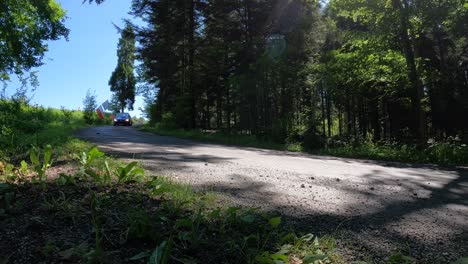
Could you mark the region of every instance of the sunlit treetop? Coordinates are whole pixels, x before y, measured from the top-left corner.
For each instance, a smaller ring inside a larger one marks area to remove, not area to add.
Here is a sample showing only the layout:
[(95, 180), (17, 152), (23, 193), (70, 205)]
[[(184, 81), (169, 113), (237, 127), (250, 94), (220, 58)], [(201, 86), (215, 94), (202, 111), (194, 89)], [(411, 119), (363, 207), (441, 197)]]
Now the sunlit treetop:
[(27, 0), (2, 0), (0, 3), (0, 80), (8, 80), (10, 74), (21, 74), (33, 68), (41, 65), (44, 54), (48, 49), (46, 41), (59, 39), (68, 37), (69, 31), (64, 24), (66, 17), (66, 12), (56, 0), (33, 1)]

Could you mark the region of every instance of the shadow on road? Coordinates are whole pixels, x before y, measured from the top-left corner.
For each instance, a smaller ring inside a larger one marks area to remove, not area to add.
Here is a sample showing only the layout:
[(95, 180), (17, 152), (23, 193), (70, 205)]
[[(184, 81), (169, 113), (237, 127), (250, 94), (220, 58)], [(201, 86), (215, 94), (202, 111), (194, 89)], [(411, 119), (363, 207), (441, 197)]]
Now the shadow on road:
[[(232, 175), (234, 179), (240, 179), (236, 184), (222, 184), (215, 182), (196, 185), (195, 188), (202, 190), (209, 190), (234, 199), (248, 206), (254, 199), (259, 204), (264, 204), (267, 210), (275, 213), (282, 212), (288, 223), (304, 233), (325, 234), (334, 234), (343, 243), (354, 248), (352, 257), (359, 259), (371, 256), (376, 263), (382, 261), (391, 254), (400, 251), (417, 259), (422, 263), (449, 263), (463, 256), (468, 256), (468, 217), (466, 207), (468, 203), (468, 170), (457, 170), (458, 177), (441, 188), (431, 187), (416, 181), (401, 183), (402, 188), (412, 192), (414, 183), (429, 193), (424, 197), (415, 196), (412, 201), (399, 201), (395, 199), (386, 199), (370, 192), (363, 193), (384, 204), (379, 210), (364, 212), (360, 215), (346, 216), (339, 214), (331, 214), (292, 204), (286, 204), (268, 189), (268, 184), (237, 174)], [(369, 186), (379, 186), (396, 184), (394, 180), (379, 178), (379, 172), (375, 170), (375, 174), (361, 175), (370, 179)], [(457, 211), (447, 211), (443, 208), (464, 206), (464, 209)], [(283, 213), (305, 210), (305, 214), (298, 217), (293, 213)], [(336, 187), (352, 192), (357, 190), (346, 187)], [(454, 232), (444, 233), (447, 228)], [(441, 228), (440, 232), (432, 227)], [(362, 252), (361, 256), (355, 253)]]

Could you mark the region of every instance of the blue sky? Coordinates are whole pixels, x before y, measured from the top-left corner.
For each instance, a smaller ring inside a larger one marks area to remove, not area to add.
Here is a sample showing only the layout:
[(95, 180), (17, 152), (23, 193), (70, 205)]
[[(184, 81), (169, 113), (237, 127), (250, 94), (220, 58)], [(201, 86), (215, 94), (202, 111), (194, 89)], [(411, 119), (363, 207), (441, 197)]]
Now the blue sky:
[[(109, 78), (117, 63), (116, 49), (119, 36), (112, 23), (123, 26), (122, 18), (132, 18), (127, 14), (130, 9), (131, 1), (125, 0), (106, 1), (99, 6), (86, 4), (82, 4), (82, 0), (58, 0), (67, 12), (66, 26), (70, 29), (69, 41), (63, 40), (49, 42), (49, 49), (44, 59), (45, 64), (37, 69), (40, 85), (34, 93), (32, 103), (57, 108), (63, 106), (70, 109), (77, 109), (81, 107), (83, 99), (88, 89), (95, 90), (99, 104), (112, 96), (108, 84)], [(131, 112), (133, 116), (138, 116), (142, 113), (137, 108), (144, 106), (140, 97), (135, 105), (135, 111)], [(18, 86), (18, 82), (14, 80), (8, 84), (7, 92), (11, 95)]]

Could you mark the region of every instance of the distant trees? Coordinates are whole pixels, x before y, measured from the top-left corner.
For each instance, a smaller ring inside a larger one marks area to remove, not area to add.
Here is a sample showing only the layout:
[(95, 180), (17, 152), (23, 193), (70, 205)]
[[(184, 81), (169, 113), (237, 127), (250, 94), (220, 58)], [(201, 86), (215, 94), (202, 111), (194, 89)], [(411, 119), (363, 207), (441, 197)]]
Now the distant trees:
[(324, 7), (311, 0), (243, 0), (239, 1), (209, 0), (184, 0), (180, 1), (160, 0), (134, 0), (131, 13), (147, 22), (146, 26), (135, 28), (136, 38), (139, 43), (136, 53), (141, 64), (138, 70), (141, 80), (156, 93), (156, 99), (146, 108), (153, 122), (162, 122), (186, 129), (216, 129), (231, 133), (250, 134), (280, 142), (299, 141), (310, 147), (319, 147), (330, 141), (325, 138), (338, 138), (356, 142), (367, 140), (425, 144), (428, 138), (444, 139), (457, 136), (468, 142), (468, 122), (464, 122), (468, 113), (468, 6), (461, 0), (434, 1), (384, 0), (367, 1), (359, 0), (330, 0)]
[(126, 22), (125, 27), (120, 29), (121, 35), (117, 49), (117, 54), (118, 60), (116, 68), (112, 74), (110, 80), (109, 79), (110, 90), (114, 93), (116, 100), (119, 104), (121, 112), (126, 108), (133, 111), (133, 105), (135, 101), (135, 93), (136, 79), (134, 75), (135, 47), (135, 36), (132, 25), (128, 22)]
[(84, 99), (83, 100), (83, 115), (84, 119), (87, 124), (93, 124), (95, 120), (96, 112), (95, 112), (97, 107), (98, 107), (95, 93), (88, 89), (88, 90)]
[[(134, 1), (133, 13), (148, 22), (148, 26), (137, 30), (137, 38), (141, 47), (136, 51), (142, 63), (142, 76), (145, 81), (154, 85), (158, 92), (153, 119), (160, 121), (164, 113), (172, 113), (176, 123), (183, 128), (216, 128), (232, 132), (249, 133), (266, 136), (272, 135), (282, 141), (298, 122), (292, 117), (298, 117), (297, 112), (305, 106), (303, 101), (311, 97), (307, 94), (307, 63), (320, 46), (321, 33), (319, 9), (313, 1), (221, 1), (183, 1), (151, 0), (149, 1)], [(276, 52), (272, 48), (276, 41), (285, 45)], [(302, 114), (301, 121), (309, 118)]]
[(329, 29), (340, 37), (335, 40), (335, 48), (327, 50), (322, 54), (322, 70), (315, 74), (318, 83), (328, 83), (325, 93), (336, 94), (332, 98), (334, 106), (346, 114), (344, 119), (348, 126), (344, 133), (364, 136), (370, 133), (377, 140), (393, 140), (425, 143), (428, 136), (442, 139), (448, 136), (464, 136), (468, 140), (466, 122), (458, 122), (468, 115), (468, 77), (467, 73), (468, 43), (467, 38), (468, 6), (459, 0), (437, 1), (377, 1), (331, 0), (327, 12), (327, 17), (332, 19), (335, 25)]

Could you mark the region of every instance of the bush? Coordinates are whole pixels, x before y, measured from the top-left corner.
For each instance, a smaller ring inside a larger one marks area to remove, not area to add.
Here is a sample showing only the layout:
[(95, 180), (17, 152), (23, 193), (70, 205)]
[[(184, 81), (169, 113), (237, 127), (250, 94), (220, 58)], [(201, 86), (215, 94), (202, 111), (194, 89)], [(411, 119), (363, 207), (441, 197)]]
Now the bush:
[(323, 148), (324, 147), (326, 142), (325, 137), (321, 135), (314, 129), (309, 128), (304, 134), (303, 136), (304, 140), (303, 144), (305, 148), (310, 150)]
[(167, 112), (169, 113), (164, 113), (162, 116), (161, 122), (158, 124), (161, 129), (175, 129), (176, 127), (176, 120), (174, 116), (171, 112)]
[(84, 108), (83, 109), (84, 115), (84, 119), (87, 124), (93, 124), (95, 123), (97, 119), (96, 117), (95, 110), (97, 107), (97, 102), (95, 93), (91, 93), (91, 92), (89, 89), (83, 101)]
[(26, 152), (33, 144), (42, 147), (48, 144), (55, 145), (68, 139), (70, 131), (77, 128), (85, 126), (83, 119), (83, 113), (80, 111), (61, 110), (29, 105), (23, 101), (7, 100), (0, 100), (0, 159), (6, 160), (17, 161), (26, 157)]

